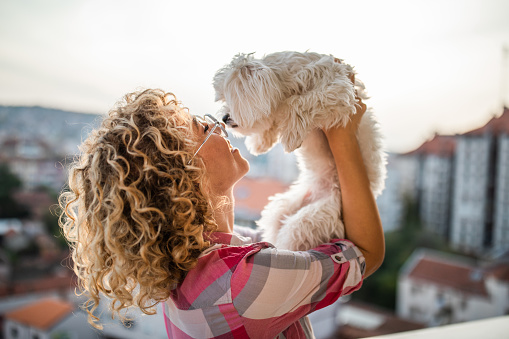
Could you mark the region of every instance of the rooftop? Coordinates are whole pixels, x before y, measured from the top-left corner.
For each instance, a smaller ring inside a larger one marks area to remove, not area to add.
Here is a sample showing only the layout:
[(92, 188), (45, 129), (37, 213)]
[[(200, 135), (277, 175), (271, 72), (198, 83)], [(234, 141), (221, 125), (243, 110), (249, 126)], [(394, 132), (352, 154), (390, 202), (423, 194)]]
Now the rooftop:
[(236, 210), (243, 213), (258, 216), (268, 202), (268, 198), (278, 193), (285, 192), (290, 186), (274, 179), (259, 179), (244, 177), (235, 185), (234, 192), (236, 206)]
[(44, 299), (19, 308), (5, 314), (5, 318), (22, 324), (42, 330), (46, 330), (51, 328), (70, 314), (74, 309), (73, 305), (67, 302), (54, 299)]
[(446, 157), (452, 156), (454, 154), (456, 146), (456, 137), (452, 135), (441, 135), (435, 134), (433, 138), (423, 143), (420, 147), (415, 150), (405, 154), (406, 155), (413, 155), (428, 154)]
[(461, 291), (465, 293), (475, 295), (488, 296), (483, 277), (483, 272), (478, 268), (460, 262), (456, 263), (431, 256), (424, 256), (419, 259), (408, 275), (411, 278), (418, 279), (424, 281), (431, 282), (438, 285), (445, 286)]
[(494, 117), (487, 123), (483, 126), (466, 133), (463, 135), (470, 136), (480, 136), (486, 133), (490, 133), (495, 135), (504, 134), (509, 134), (509, 108), (505, 107), (500, 117)]

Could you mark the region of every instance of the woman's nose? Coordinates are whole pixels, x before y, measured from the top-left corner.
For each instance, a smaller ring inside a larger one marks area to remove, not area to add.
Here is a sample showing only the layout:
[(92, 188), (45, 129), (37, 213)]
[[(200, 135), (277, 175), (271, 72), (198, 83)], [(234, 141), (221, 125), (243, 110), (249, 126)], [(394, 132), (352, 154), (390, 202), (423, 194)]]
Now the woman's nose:
[(222, 133), (222, 132), (218, 125), (216, 124), (214, 124), (210, 127), (213, 128), (214, 128), (214, 133), (221, 135)]

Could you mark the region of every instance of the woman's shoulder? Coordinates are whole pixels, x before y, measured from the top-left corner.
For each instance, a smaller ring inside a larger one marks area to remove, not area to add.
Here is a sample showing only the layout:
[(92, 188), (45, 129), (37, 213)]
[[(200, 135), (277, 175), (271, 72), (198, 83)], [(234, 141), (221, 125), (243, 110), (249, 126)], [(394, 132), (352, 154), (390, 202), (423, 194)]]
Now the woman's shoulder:
[(215, 244), (207, 249), (201, 254), (195, 267), (186, 273), (186, 278), (172, 290), (171, 298), (179, 310), (189, 310), (206, 307), (214, 305), (232, 302), (231, 295), (231, 281), (232, 275), (246, 258), (271, 245), (265, 243), (250, 243), (252, 244), (238, 245)]

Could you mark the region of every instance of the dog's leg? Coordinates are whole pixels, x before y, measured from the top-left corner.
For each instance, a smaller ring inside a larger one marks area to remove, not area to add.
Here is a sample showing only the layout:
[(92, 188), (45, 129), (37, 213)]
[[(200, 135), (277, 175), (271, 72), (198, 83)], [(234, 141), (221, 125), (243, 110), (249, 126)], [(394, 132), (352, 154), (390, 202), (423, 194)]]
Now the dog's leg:
[(278, 248), (292, 250), (309, 250), (329, 241), (334, 238), (344, 238), (344, 226), (341, 220), (338, 208), (340, 204), (340, 198), (339, 191), (335, 194), (331, 194), (300, 209), (295, 214), (286, 216), (277, 235), (277, 239), (274, 244)]
[(369, 108), (361, 120), (357, 133), (357, 136), (362, 156), (366, 167), (371, 189), (376, 197), (381, 193), (385, 185), (386, 170), (387, 154), (383, 151), (382, 138), (383, 140), (378, 124), (375, 119), (371, 110)]
[(261, 214), (261, 218), (257, 223), (258, 227), (263, 230), (263, 240), (273, 244), (276, 242), (278, 234), (284, 220), (289, 215), (295, 214), (302, 205), (305, 198), (308, 192), (309, 191), (301, 186), (294, 185), (287, 192), (283, 193), (277, 194), (270, 198), (270, 202), (265, 207)]
[(264, 131), (262, 135), (258, 134), (254, 134), (246, 137), (245, 144), (251, 154), (257, 155), (262, 154), (267, 152), (274, 146), (277, 141), (278, 131), (278, 126), (273, 124), (269, 129)]

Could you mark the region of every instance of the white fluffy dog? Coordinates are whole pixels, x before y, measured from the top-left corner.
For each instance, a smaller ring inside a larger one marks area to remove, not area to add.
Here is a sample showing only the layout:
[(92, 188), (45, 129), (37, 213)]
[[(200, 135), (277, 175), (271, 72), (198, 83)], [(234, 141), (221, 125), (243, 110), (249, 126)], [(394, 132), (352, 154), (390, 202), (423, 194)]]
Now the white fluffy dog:
[[(250, 54), (238, 54), (231, 63), (218, 71), (213, 82), (216, 93), (216, 101), (223, 101), (224, 105), (220, 114), (227, 125), (239, 134), (247, 136), (246, 145), (252, 154), (260, 154), (269, 151), (277, 141), (282, 143), (286, 152), (296, 151), (300, 173), (299, 178), (287, 192), (273, 196), (263, 211), (258, 224), (263, 230), (265, 240), (279, 248), (293, 250), (305, 250), (313, 248), (333, 238), (344, 238), (344, 226), (341, 219), (341, 195), (335, 163), (326, 138), (321, 129), (337, 125), (345, 125), (356, 111), (355, 89), (361, 98), (366, 99), (363, 84), (357, 80), (354, 86), (348, 77), (353, 71), (352, 67), (331, 56), (314, 53), (281, 52), (267, 55), (261, 59), (256, 59)], [(361, 121), (357, 135), (373, 193), (377, 195), (382, 191), (386, 172), (386, 156), (382, 148), (382, 138), (372, 111), (368, 109)]]

